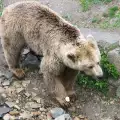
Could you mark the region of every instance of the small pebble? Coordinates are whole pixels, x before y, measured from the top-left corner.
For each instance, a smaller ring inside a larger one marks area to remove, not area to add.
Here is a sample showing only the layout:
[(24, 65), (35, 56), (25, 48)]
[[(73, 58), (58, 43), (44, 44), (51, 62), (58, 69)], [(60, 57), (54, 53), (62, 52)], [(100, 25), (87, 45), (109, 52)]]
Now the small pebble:
[(70, 102), (70, 98), (68, 97), (67, 97), (64, 99), (68, 102)]
[(16, 116), (20, 114), (18, 111), (14, 110), (12, 111), (10, 111), (9, 114), (13, 116)]
[(74, 120), (81, 120), (77, 117), (75, 117)]
[(15, 103), (13, 102), (7, 101), (5, 102), (10, 108), (14, 107)]
[(59, 116), (66, 113), (65, 112), (62, 108), (52, 108), (54, 109), (50, 110), (50, 113), (53, 118), (57, 118)]
[(36, 112), (32, 112), (32, 116), (37, 116), (41, 115), (41, 112), (37, 111)]
[(7, 114), (3, 116), (3, 120), (10, 120), (10, 116), (11, 115)]
[(9, 86), (10, 85), (10, 81), (8, 80), (4, 80), (2, 84), (4, 86)]
[(40, 108), (41, 113), (42, 112), (46, 112), (46, 109), (44, 108)]
[(64, 114), (58, 117), (54, 119), (56, 120), (72, 120), (72, 119), (69, 114)]
[(18, 109), (19, 111), (20, 109), (20, 107), (18, 105), (14, 105), (14, 108)]

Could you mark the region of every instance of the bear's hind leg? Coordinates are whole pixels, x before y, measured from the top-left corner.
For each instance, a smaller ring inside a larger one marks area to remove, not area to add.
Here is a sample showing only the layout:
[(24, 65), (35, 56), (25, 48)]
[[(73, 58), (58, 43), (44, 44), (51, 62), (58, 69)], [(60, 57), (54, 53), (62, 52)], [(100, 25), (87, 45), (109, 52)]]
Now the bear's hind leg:
[(18, 37), (17, 35), (15, 40), (13, 39), (9, 40), (9, 38), (2, 38), (1, 41), (5, 57), (6, 60), (10, 70), (17, 78), (22, 79), (25, 75), (24, 71), (21, 69), (17, 68), (17, 65), (19, 60), (20, 52), (24, 45), (24, 42), (19, 39), (19, 35)]

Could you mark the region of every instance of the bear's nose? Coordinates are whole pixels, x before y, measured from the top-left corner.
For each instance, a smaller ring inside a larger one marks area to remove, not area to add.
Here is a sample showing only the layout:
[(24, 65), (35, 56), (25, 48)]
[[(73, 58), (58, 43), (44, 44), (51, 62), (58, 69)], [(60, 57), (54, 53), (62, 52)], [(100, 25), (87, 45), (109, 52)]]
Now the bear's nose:
[(102, 78), (103, 80), (103, 76), (97, 76), (97, 78), (101, 80)]

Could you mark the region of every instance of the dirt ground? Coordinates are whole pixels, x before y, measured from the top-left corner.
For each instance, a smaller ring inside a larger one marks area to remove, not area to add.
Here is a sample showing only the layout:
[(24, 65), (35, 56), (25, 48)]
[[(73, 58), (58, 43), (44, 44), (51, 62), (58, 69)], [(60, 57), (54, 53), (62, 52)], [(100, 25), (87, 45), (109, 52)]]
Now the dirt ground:
[[(69, 112), (70, 112), (71, 116), (80, 115), (87, 116), (89, 120), (120, 120), (120, 101), (119, 99), (115, 97), (115, 90), (112, 86), (109, 92), (110, 93), (109, 98), (104, 97), (102, 94), (95, 91), (89, 89), (81, 88), (78, 86), (76, 86), (76, 91), (78, 96), (78, 100), (76, 102), (72, 107)], [(89, 33), (93, 33), (99, 41), (100, 40), (105, 40), (109, 42), (113, 43), (119, 40), (120, 36), (119, 28), (111, 32), (109, 29), (109, 31), (105, 31), (97, 29), (96, 29), (90, 24), (90, 20), (91, 20), (94, 14), (100, 14), (102, 13), (110, 6), (117, 3), (118, 1), (116, 0), (108, 5), (97, 5), (93, 7), (90, 11), (84, 13), (81, 11), (81, 7), (78, 0), (40, 0), (40, 2), (47, 5), (54, 10), (59, 13), (64, 17), (69, 17), (68, 20), (74, 24), (78, 25), (81, 29), (85, 35)], [(38, 73), (37, 71), (35, 72), (28, 72), (28, 73), (24, 81), (18, 81), (14, 80), (10, 86), (4, 87), (6, 95), (7, 95), (6, 100), (10, 100), (16, 103), (19, 107), (25, 111), (29, 111), (29, 109), (25, 108), (25, 107), (27, 103), (32, 101), (33, 103), (34, 99), (33, 98), (37, 96), (37, 97), (42, 98), (45, 102), (49, 103), (49, 100), (46, 94), (46, 89), (43, 87), (44, 85), (42, 78)], [(0, 75), (7, 74), (6, 71), (8, 71), (6, 67), (6, 63), (4, 57), (3, 52), (0, 45)], [(7, 5), (20, 0), (4, 0), (4, 6), (8, 6)], [(56, 106), (55, 104), (48, 104), (47, 110), (48, 110)], [(30, 94), (29, 98), (25, 96), (25, 93)], [(13, 90), (13, 94), (9, 95), (10, 90)], [(23, 89), (22, 93), (21, 91), (17, 93), (20, 89), (20, 88), (24, 88)], [(17, 104), (16, 101), (19, 100)], [(39, 118), (35, 119), (38, 120), (41, 118), (37, 119)], [(86, 27), (88, 28), (83, 28)]]

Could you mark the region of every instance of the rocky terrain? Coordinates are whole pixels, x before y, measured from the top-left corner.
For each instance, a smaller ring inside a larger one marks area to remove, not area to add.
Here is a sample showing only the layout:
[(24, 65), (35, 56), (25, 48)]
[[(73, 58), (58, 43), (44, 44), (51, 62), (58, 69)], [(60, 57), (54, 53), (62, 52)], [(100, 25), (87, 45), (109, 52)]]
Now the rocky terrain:
[[(55, 110), (54, 113), (59, 114), (63, 114), (60, 109), (52, 109), (58, 107), (57, 104), (55, 104), (50, 100), (48, 95), (41, 75), (38, 74), (39, 64), (42, 58), (34, 55), (35, 54), (30, 53), (29, 49), (24, 49), (21, 55), (20, 65), (28, 67), (24, 70), (27, 72), (25, 79), (20, 81), (15, 78), (8, 70), (6, 62), (3, 53), (1, 45), (0, 46), (0, 117), (5, 120), (49, 120), (51, 119), (49, 114), (51, 110)], [(76, 85), (76, 91), (78, 98), (76, 102), (72, 106), (66, 113), (70, 115), (73, 120), (120, 120), (120, 78), (118, 81), (114, 81), (110, 80), (110, 84), (108, 96), (106, 97), (102, 94), (97, 92), (97, 91), (85, 88), (81, 88), (80, 86)], [(110, 50), (109, 55), (109, 59), (113, 64), (114, 62), (119, 70), (120, 67), (120, 59), (119, 49), (118, 42), (120, 38), (119, 29), (112, 31), (105, 31), (94, 28), (90, 23), (93, 14), (97, 14), (103, 11), (112, 4), (102, 6), (102, 5), (97, 6), (93, 7), (90, 11), (86, 12), (85, 13), (81, 12), (81, 7), (78, 0), (40, 0), (40, 2), (47, 5), (57, 12), (61, 14), (65, 18), (66, 18), (74, 24), (77, 24), (80, 28), (82, 32), (86, 35), (90, 33), (94, 35), (100, 46), (107, 48), (109, 46), (115, 45), (115, 48), (118, 47), (117, 49)], [(21, 0), (4, 0), (4, 6), (7, 6), (8, 4)], [(60, 119), (56, 118), (55, 120), (65, 120), (61, 118)], [(115, 0), (113, 3), (116, 4), (117, 0)], [(86, 26), (88, 28), (82, 28)]]

